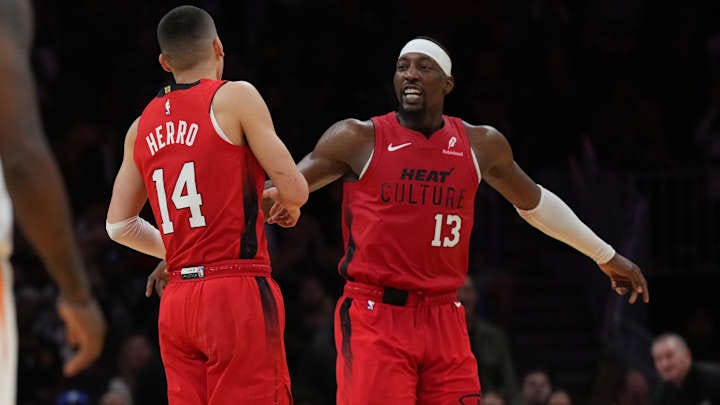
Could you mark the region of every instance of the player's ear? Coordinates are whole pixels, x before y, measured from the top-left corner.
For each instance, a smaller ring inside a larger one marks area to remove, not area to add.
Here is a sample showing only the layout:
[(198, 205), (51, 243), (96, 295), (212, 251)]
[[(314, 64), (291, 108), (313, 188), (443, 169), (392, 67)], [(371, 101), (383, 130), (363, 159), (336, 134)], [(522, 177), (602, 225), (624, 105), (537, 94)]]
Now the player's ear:
[(447, 95), (454, 89), (454, 78), (451, 76), (447, 76), (445, 85), (444, 94)]
[(172, 69), (165, 56), (161, 53), (158, 58), (159, 62), (163, 69), (167, 72), (172, 72)]
[(224, 57), (224, 52), (222, 43), (219, 38), (219, 37), (216, 36), (213, 40), (213, 46), (214, 52), (217, 57)]

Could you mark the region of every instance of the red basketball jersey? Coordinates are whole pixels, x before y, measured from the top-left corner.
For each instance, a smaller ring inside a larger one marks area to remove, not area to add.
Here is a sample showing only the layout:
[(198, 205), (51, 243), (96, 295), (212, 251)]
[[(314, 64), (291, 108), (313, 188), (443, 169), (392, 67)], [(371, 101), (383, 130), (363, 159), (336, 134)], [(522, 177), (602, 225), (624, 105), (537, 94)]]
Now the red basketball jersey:
[(263, 226), (264, 218), (260, 209), (265, 173), (248, 147), (232, 145), (217, 124), (211, 110), (212, 99), (224, 81), (202, 79), (196, 83), (166, 86), (147, 106), (140, 117), (134, 149), (135, 162), (142, 176), (155, 219), (163, 238), (169, 270), (244, 258), (250, 263), (269, 264), (269, 258)]
[(444, 115), (444, 126), (429, 137), (400, 125), (394, 112), (372, 118), (375, 129), (375, 146), (370, 162), (357, 182), (345, 182), (343, 186), (343, 234), (346, 251), (339, 265), (340, 274), (346, 278), (375, 285), (393, 287), (398, 289), (437, 292), (453, 291), (463, 284), (467, 272), (470, 237), (474, 219), (474, 202), (480, 176), (462, 120)]

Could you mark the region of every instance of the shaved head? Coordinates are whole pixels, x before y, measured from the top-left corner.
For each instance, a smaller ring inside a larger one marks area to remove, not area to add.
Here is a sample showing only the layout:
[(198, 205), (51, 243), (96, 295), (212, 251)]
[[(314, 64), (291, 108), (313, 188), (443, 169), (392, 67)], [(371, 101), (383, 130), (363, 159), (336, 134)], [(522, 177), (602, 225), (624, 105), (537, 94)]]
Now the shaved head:
[(216, 27), (212, 18), (205, 10), (197, 7), (185, 5), (174, 8), (162, 17), (157, 28), (157, 34), (158, 42), (161, 52), (173, 68), (179, 70), (190, 69), (206, 58), (211, 57), (213, 53), (213, 41), (217, 35)]

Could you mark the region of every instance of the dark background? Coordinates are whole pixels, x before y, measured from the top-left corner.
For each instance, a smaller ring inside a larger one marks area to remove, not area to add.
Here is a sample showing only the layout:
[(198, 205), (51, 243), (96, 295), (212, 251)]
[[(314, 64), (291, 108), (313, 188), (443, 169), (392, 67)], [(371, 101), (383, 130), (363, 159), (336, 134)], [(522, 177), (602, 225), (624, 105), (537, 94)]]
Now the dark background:
[[(658, 2), (638, 0), (344, 1), (208, 1), (192, 2), (213, 14), (226, 51), (225, 79), (251, 81), (266, 99), (278, 132), (297, 161), (310, 151), (323, 131), (335, 121), (350, 117), (365, 119), (395, 109), (391, 80), (398, 51), (413, 36), (429, 34), (450, 50), (456, 87), (446, 100), (446, 112), (474, 124), (493, 125), (510, 140), (517, 161), (534, 179), (563, 198), (590, 227), (643, 268), (651, 289), (651, 304), (630, 306), (609, 294), (608, 282), (589, 259), (529, 227), (497, 193), (482, 183), (478, 198), (469, 273), (475, 277), (479, 293), (478, 314), (502, 328), (508, 335), (518, 373), (537, 364), (549, 365), (556, 385), (567, 389), (580, 403), (593, 395), (599, 362), (610, 357), (643, 370), (651, 382), (656, 378), (648, 352), (651, 338), (670, 329), (686, 337), (697, 359), (720, 360), (717, 324), (720, 312), (714, 294), (720, 280), (718, 222), (720, 199), (720, 2)], [(19, 404), (51, 404), (60, 393), (78, 388), (94, 403), (120, 375), (135, 393), (135, 403), (161, 403), (164, 386), (157, 350), (157, 298), (144, 298), (145, 279), (157, 261), (111, 242), (104, 231), (105, 215), (127, 128), (160, 87), (172, 80), (157, 64), (156, 24), (164, 13), (181, 2), (128, 0), (121, 2), (35, 0), (36, 32), (33, 60), (46, 132), (63, 170), (72, 199), (76, 228), (93, 283), (109, 322), (108, 344), (101, 359), (87, 372), (73, 379), (61, 379), (62, 327), (54, 311), (54, 287), (18, 231), (14, 257), (20, 333)], [(335, 269), (342, 252), (339, 219), (339, 183), (313, 193), (297, 229), (268, 228), (274, 273), (286, 296), (288, 357), (296, 399), (309, 404), (332, 403), (334, 389), (332, 309), (343, 284)]]

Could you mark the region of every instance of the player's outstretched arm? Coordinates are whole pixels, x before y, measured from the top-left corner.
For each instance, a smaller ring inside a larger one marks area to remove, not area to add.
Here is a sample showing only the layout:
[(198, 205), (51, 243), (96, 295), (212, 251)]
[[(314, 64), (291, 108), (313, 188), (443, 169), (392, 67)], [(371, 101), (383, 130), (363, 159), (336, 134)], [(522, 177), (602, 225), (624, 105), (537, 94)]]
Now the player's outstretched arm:
[(634, 303), (641, 294), (645, 303), (649, 302), (649, 294), (647, 283), (638, 266), (618, 253), (608, 244), (600, 238), (576, 216), (574, 212), (560, 198), (550, 191), (536, 184), (514, 161), (511, 148), (505, 137), (493, 128), (485, 126), (478, 127), (466, 126), (478, 160), (480, 170), (485, 180), (511, 203), (515, 206), (520, 216), (530, 224), (549, 236), (565, 243), (593, 259), (610, 279), (613, 290), (622, 295), (631, 292), (629, 303)]
[(374, 133), (371, 123), (352, 119), (345, 119), (334, 124), (325, 131), (316, 144), (313, 150), (302, 159), (298, 164), (299, 169), (308, 182), (311, 192), (316, 190), (350, 173), (359, 175), (362, 168), (371, 152), (374, 145)]
[(124, 143), (124, 157), (114, 183), (112, 195), (107, 214), (106, 229), (111, 239), (119, 243), (138, 251), (161, 259), (165, 259), (165, 250), (160, 233), (153, 225), (138, 216), (147, 200), (147, 193), (142, 178), (133, 158), (134, 147), (139, 119), (136, 119), (129, 128)]
[[(371, 154), (374, 144), (374, 130), (371, 122), (352, 119), (345, 119), (334, 124), (320, 137), (313, 150), (298, 163), (298, 168), (307, 181), (311, 192), (321, 188), (330, 183), (346, 175), (352, 174), (358, 177)], [(287, 212), (281, 209), (278, 204), (274, 204), (266, 215), (268, 223), (277, 223), (281, 225), (287, 216)], [(264, 197), (270, 198), (272, 190), (270, 189), (265, 192)], [(263, 204), (265, 208), (269, 207), (265, 199)]]
[(0, 1), (0, 92), (0, 140), (0, 152), (6, 185), (11, 198), (20, 227), (41, 258), (46, 269), (59, 288), (58, 310), (66, 325), (67, 338), (70, 345), (78, 348), (77, 352), (67, 360), (63, 368), (64, 375), (72, 376), (89, 366), (102, 351), (106, 327), (105, 321), (98, 305), (91, 294), (86, 274), (76, 241), (72, 224), (70, 205), (60, 171), (45, 139), (35, 96), (35, 86), (31, 71), (29, 56), (31, 40), (31, 11), (29, 1)]

